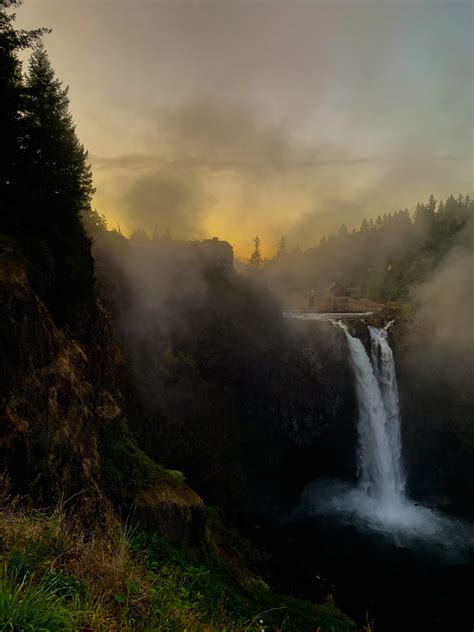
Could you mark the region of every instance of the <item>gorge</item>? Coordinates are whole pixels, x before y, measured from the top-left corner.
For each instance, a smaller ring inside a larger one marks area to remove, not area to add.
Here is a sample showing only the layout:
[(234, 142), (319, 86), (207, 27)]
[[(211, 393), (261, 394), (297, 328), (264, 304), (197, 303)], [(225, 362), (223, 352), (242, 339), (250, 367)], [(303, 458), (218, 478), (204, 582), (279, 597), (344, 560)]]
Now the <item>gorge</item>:
[(328, 2), (151, 2), (121, 3), (39, 0), (0, 0), (0, 630), (15, 632), (418, 632), (472, 632), (474, 569), (474, 284), (474, 205), (467, 128), (472, 117), (470, 11), (466, 3)]

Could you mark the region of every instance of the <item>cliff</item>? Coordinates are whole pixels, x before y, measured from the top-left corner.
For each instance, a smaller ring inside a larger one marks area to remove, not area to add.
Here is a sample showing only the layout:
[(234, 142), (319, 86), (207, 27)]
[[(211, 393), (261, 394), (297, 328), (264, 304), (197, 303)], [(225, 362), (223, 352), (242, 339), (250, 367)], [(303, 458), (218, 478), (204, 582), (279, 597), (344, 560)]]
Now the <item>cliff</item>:
[[(168, 328), (164, 330), (147, 303), (133, 305), (119, 313), (123, 343), (131, 360), (132, 373), (144, 412), (141, 434), (148, 453), (168, 466), (182, 469), (195, 489), (209, 502), (223, 506), (239, 515), (270, 513), (280, 515), (297, 503), (305, 484), (320, 476), (355, 478), (355, 430), (356, 404), (352, 375), (343, 332), (327, 323), (297, 322), (282, 318), (279, 310), (259, 287), (253, 289), (250, 281), (234, 273), (204, 279), (207, 285), (200, 304), (167, 310)], [(175, 315), (170, 326), (169, 311)]]
[(0, 572), (0, 627), (102, 631), (147, 629), (232, 630), (285, 627), (294, 632), (315, 630), (349, 632), (356, 628), (330, 601), (321, 605), (272, 592), (259, 573), (266, 566), (262, 555), (215, 512), (207, 512), (199, 495), (184, 482), (182, 473), (164, 468), (142, 452), (129, 428), (136, 426), (139, 413), (128, 378), (126, 358), (116, 339), (108, 316), (98, 300), (91, 313), (82, 314), (81, 336), (72, 330), (58, 327), (27, 281), (26, 263), (19, 257), (3, 257), (0, 263), (0, 484), (0, 554), (4, 563)]
[(133, 407), (130, 397), (125, 354), (115, 339), (108, 316), (98, 300), (91, 313), (82, 314), (82, 330), (87, 332), (87, 337), (76, 337), (73, 331), (56, 327), (49, 312), (28, 283), (26, 262), (16, 256), (4, 256), (0, 264), (0, 470), (8, 474), (14, 495), (28, 496), (35, 506), (46, 507), (70, 500), (80, 505), (84, 513), (94, 518), (112, 513), (113, 505), (131, 512), (137, 522), (142, 521), (159, 535), (202, 541), (204, 514), (203, 501), (183, 483), (150, 462), (142, 462), (142, 469), (149, 474), (133, 485), (125, 485), (109, 494), (106, 469), (113, 463), (114, 455), (106, 438), (127, 436), (135, 458), (119, 463), (124, 479), (131, 480), (137, 467), (136, 462), (141, 452), (125, 429), (130, 425), (129, 412)]

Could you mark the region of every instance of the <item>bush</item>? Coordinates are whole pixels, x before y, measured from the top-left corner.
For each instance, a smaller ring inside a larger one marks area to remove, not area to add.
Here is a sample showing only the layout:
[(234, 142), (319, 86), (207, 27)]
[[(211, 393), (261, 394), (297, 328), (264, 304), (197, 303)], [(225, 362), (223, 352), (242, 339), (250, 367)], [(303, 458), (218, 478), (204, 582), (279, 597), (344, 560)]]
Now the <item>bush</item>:
[(144, 453), (138, 446), (132, 434), (123, 426), (117, 427), (108, 427), (103, 430), (101, 440), (102, 471), (106, 488), (111, 495), (122, 495), (127, 492), (132, 493), (138, 490), (150, 488), (160, 475), (162, 468)]

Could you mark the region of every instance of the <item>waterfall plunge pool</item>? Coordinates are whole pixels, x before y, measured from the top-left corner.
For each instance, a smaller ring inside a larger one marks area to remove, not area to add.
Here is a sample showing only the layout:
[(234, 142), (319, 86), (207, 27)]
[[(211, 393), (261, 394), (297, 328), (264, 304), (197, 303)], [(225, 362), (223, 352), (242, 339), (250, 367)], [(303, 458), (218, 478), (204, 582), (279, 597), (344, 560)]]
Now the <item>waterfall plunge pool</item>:
[(266, 532), (265, 537), (276, 562), (273, 576), (279, 590), (319, 602), (331, 595), (337, 605), (361, 626), (368, 621), (373, 622), (373, 632), (471, 632), (474, 628), (474, 611), (472, 603), (472, 591), (474, 584), (474, 553), (472, 547), (472, 526), (442, 515), (435, 510), (410, 504), (402, 514), (394, 512), (393, 521), (387, 520), (387, 510), (380, 517), (378, 510), (358, 487), (334, 481), (320, 481), (307, 486), (301, 505), (285, 523)]
[[(273, 554), (278, 563), (274, 573), (281, 590), (318, 601), (332, 594), (337, 605), (361, 625), (368, 620), (375, 621), (374, 632), (427, 631), (472, 632), (474, 628), (474, 609), (472, 605), (472, 592), (474, 585), (474, 526), (443, 514), (436, 509), (416, 503), (406, 496), (396, 376), (393, 355), (387, 340), (387, 329), (369, 328), (371, 352), (367, 353), (361, 341), (351, 335), (345, 323), (333, 314), (324, 314), (316, 318), (331, 321), (344, 331), (351, 356), (358, 402), (358, 443), (356, 447), (359, 475), (356, 483), (321, 480), (306, 485), (300, 504), (285, 523), (266, 532)], [(311, 319), (311, 315), (298, 315), (299, 319)]]

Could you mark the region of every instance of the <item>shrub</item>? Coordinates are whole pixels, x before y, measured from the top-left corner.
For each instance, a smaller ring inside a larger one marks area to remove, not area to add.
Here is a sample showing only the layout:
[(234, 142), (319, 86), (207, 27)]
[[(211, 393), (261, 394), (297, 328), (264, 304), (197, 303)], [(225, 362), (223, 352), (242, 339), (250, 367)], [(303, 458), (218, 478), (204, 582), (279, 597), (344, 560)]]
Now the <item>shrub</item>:
[(140, 489), (150, 488), (160, 475), (162, 468), (143, 452), (138, 446), (133, 436), (123, 425), (116, 428), (108, 427), (103, 430), (101, 439), (102, 471), (107, 491), (113, 495), (121, 495), (127, 492), (132, 493)]

